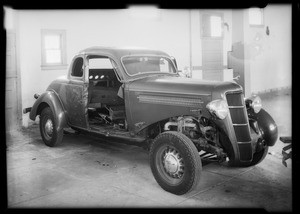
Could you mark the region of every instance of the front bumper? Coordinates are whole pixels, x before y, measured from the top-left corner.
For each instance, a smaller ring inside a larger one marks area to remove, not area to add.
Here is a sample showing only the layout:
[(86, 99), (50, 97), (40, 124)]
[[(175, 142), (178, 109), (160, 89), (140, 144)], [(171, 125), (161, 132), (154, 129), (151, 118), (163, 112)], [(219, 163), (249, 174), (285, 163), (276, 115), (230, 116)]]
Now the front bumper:
[(258, 147), (258, 143), (259, 143), (263, 140), (261, 134), (259, 134), (255, 133), (250, 127), (250, 135), (251, 141), (247, 142), (237, 142), (238, 150), (238, 157), (239, 161), (244, 163), (247, 162), (251, 162), (253, 157), (253, 154), (259, 149)]
[(231, 144), (234, 154), (230, 157), (234, 157), (232, 161), (238, 164), (246, 164), (251, 162), (253, 158), (253, 154), (260, 151), (263, 147), (268, 146), (273, 146), (277, 139), (278, 133), (277, 126), (275, 122), (269, 114), (262, 108), (257, 114), (248, 110), (247, 110), (242, 92), (243, 91), (227, 91), (225, 95), (228, 105), (230, 113), (227, 118), (227, 119), (223, 121), (227, 131)]

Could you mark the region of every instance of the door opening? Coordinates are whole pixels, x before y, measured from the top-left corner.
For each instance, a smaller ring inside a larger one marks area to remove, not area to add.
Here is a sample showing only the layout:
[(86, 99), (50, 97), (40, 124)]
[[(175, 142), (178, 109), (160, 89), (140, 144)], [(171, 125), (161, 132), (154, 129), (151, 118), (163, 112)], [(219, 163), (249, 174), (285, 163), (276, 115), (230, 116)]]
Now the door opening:
[(223, 42), (224, 38), (223, 31), (223, 13), (206, 13), (202, 15), (201, 29), (202, 29), (201, 39), (202, 47), (202, 63), (203, 79), (208, 80), (223, 81), (223, 69), (225, 69), (223, 62)]
[(107, 57), (99, 56), (91, 56), (88, 60), (89, 69), (88, 78), (89, 76), (88, 97), (88, 114), (89, 126), (91, 129), (102, 130), (112, 130), (125, 131), (127, 128), (125, 110), (125, 104), (124, 99), (122, 91), (123, 89), (122, 84), (118, 78), (116, 71), (114, 70), (113, 61)]
[(16, 61), (17, 63), (16, 56), (16, 32), (8, 30), (6, 35), (7, 40), (6, 59), (6, 81), (5, 79), (6, 84), (5, 89), (5, 122), (6, 132), (10, 132), (16, 130), (20, 127), (21, 117), (21, 110), (20, 99), (17, 99), (20, 97), (19, 90), (19, 80), (17, 70)]

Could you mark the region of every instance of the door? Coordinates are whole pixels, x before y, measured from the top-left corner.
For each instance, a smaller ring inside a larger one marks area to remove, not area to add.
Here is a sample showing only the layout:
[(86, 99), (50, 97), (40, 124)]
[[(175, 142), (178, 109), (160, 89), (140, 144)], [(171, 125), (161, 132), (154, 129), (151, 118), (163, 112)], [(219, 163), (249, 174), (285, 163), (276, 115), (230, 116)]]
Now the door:
[(5, 122), (6, 132), (10, 132), (15, 130), (19, 128), (21, 119), (21, 114), (20, 109), (21, 109), (18, 98), (18, 81), (16, 61), (16, 36), (14, 32), (8, 30), (6, 36), (7, 34), (7, 40), (6, 45), (7, 43), (6, 56), (6, 69), (5, 102)]
[(202, 64), (203, 80), (210, 80), (223, 81), (223, 71), (224, 67), (223, 62), (223, 37), (224, 39), (223, 32), (223, 13), (206, 13), (202, 14), (201, 25), (202, 32), (201, 33), (202, 55)]
[(87, 101), (87, 86), (84, 82), (84, 71), (83, 56), (82, 58), (81, 56), (74, 59), (72, 68), (70, 76), (70, 81), (68, 85), (66, 85), (66, 94), (65, 101), (68, 115), (69, 123), (73, 126), (79, 127), (82, 128), (87, 128), (87, 117), (86, 113)]
[(232, 51), (228, 52), (228, 67), (229, 69), (233, 69), (233, 77), (237, 78), (236, 79), (236, 82), (243, 87), (244, 91), (245, 89), (245, 74), (244, 76), (245, 71), (244, 66), (245, 68), (244, 51), (244, 45), (240, 42), (238, 43), (234, 43), (232, 46)]

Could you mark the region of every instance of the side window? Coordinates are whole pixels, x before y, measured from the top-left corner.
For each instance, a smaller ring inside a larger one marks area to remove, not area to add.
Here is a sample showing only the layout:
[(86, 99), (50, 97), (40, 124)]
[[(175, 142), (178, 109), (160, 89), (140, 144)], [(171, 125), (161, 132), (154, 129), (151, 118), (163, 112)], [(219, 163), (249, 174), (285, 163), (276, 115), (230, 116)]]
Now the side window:
[(108, 57), (104, 56), (91, 56), (88, 58), (89, 76), (89, 81), (93, 83), (94, 86), (109, 87), (117, 88), (121, 85), (120, 77), (117, 72), (116, 67), (113, 60)]
[(100, 56), (98, 57), (93, 57), (89, 58), (88, 65), (89, 63), (89, 79), (92, 80), (103, 80), (107, 78), (110, 79), (117, 79), (121, 77), (117, 76), (119, 77), (115, 76), (118, 75), (117, 72), (113, 71), (115, 70), (113, 62), (110, 58), (106, 57), (102, 57)]
[(93, 58), (89, 59), (89, 68), (92, 69), (113, 69), (112, 63), (111, 62), (109, 58), (104, 58), (105, 57), (101, 58)]
[(75, 77), (82, 77), (83, 75), (83, 58), (80, 57), (76, 59), (75, 60), (73, 63), (73, 65), (71, 75)]

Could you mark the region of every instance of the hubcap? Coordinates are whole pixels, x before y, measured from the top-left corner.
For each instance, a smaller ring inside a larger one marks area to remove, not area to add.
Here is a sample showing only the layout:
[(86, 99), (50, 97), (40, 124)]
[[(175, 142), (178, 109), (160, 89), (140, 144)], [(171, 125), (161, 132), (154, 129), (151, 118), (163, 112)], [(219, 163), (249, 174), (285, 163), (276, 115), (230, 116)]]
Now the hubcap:
[(45, 124), (45, 132), (47, 136), (51, 137), (53, 132), (53, 124), (51, 119), (48, 119)]
[(174, 178), (178, 178), (182, 177), (184, 171), (183, 170), (183, 163), (182, 159), (179, 154), (179, 153), (172, 149), (167, 149), (163, 157), (163, 165), (165, 170), (170, 176)]

